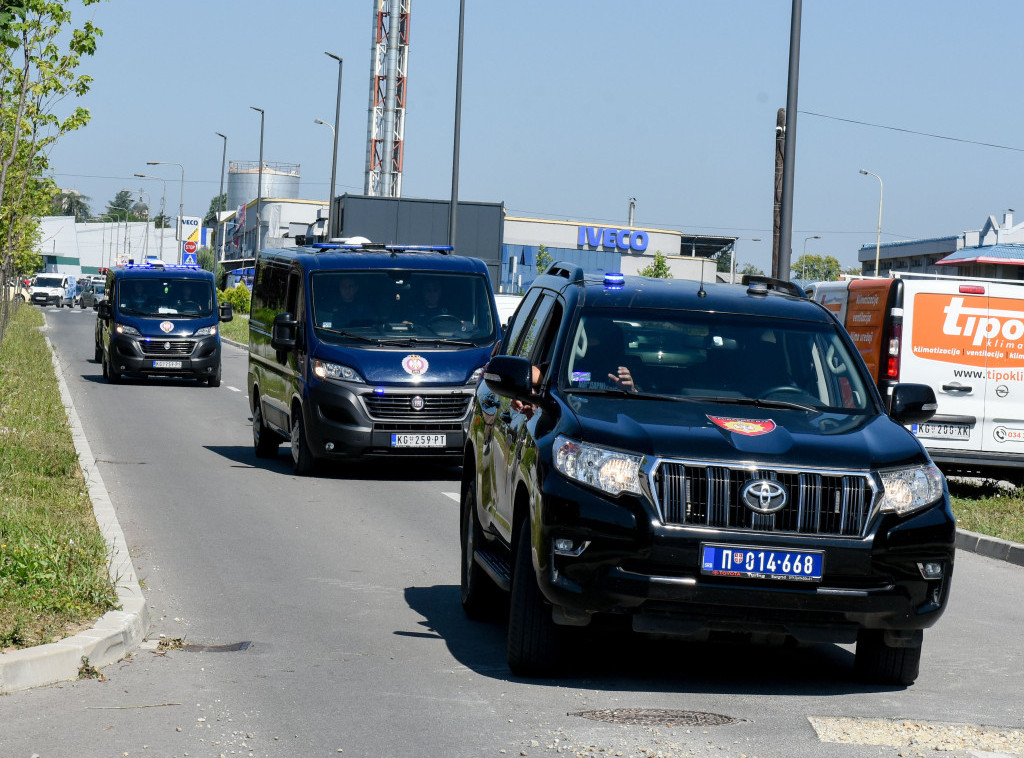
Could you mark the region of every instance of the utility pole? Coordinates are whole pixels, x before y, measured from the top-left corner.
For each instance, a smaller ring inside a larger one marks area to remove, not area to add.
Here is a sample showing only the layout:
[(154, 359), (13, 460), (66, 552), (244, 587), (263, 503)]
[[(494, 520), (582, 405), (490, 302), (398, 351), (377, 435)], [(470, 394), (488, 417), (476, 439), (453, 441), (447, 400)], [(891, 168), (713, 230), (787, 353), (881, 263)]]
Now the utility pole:
[(775, 164), (774, 187), (772, 255), (770, 273), (772, 277), (778, 277), (779, 267), (779, 244), (781, 224), (782, 183), (785, 148), (785, 108), (779, 108), (777, 114), (777, 123), (775, 129)]

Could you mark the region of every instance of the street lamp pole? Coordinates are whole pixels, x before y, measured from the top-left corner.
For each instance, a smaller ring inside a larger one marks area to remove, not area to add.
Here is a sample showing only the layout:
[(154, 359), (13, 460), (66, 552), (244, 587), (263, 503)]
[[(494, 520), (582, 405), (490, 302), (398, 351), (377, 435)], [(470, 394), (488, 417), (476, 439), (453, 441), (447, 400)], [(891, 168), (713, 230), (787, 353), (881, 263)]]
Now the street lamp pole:
[(332, 128), (333, 136), (332, 167), (331, 171), (330, 194), (328, 208), (327, 231), (326, 240), (330, 240), (332, 232), (331, 226), (333, 218), (333, 206), (336, 189), (335, 185), (338, 153), (338, 145), (340, 126), (340, 109), (342, 86), (343, 59), (335, 54), (325, 51), (326, 55), (338, 61), (338, 78), (335, 122)]
[[(730, 264), (731, 268), (730, 275), (730, 283), (735, 284), (736, 264), (736, 250), (735, 246), (739, 239), (738, 239), (733, 242)], [(761, 238), (748, 238), (748, 241), (752, 241), (756, 242), (761, 241)]]
[(259, 155), (258, 178), (257, 202), (256, 211), (256, 242), (254, 254), (254, 258), (258, 258), (259, 252), (261, 245), (261, 231), (262, 227), (261, 220), (262, 190), (263, 160), (264, 131), (265, 113), (263, 109), (258, 107), (250, 106), (251, 109), (260, 113), (260, 134)]
[(883, 184), (881, 177), (874, 173), (860, 168), (859, 173), (865, 175), (870, 175), (875, 177), (879, 182), (880, 187), (879, 202), (878, 220), (876, 242), (875, 276), (879, 276), (880, 252), (880, 239), (882, 222)]
[(456, 243), (457, 210), (458, 198), (461, 131), (461, 110), (465, 8), (465, 0), (460, 0), (459, 26), (458, 37), (455, 106), (452, 172), (452, 184), (450, 204), (449, 231), (449, 244), (454, 250)]
[(163, 183), (163, 193), (161, 197), (161, 202), (160, 217), (161, 221), (160, 234), (160, 248), (159, 253), (161, 261), (163, 260), (163, 251), (164, 229), (166, 225), (165, 209), (166, 197), (166, 181), (164, 178), (138, 173), (133, 174), (139, 178), (159, 180)]
[[(177, 238), (180, 243), (182, 239), (183, 199), (185, 175), (184, 166), (181, 163), (153, 161), (147, 161), (147, 165), (174, 165), (179, 167), (181, 171), (181, 184), (179, 208), (179, 214), (177, 226)], [(181, 263), (181, 246), (179, 245), (178, 253), (176, 257), (179, 264)]]
[(801, 279), (801, 286), (805, 285), (806, 263), (806, 248), (808, 240), (813, 239), (821, 239), (821, 235), (812, 235), (814, 236), (809, 236), (804, 239), (802, 260)]
[(226, 154), (227, 136), (221, 133), (217, 132), (215, 134), (223, 139), (222, 162), (220, 185), (218, 198), (220, 199), (220, 218), (218, 218), (220, 229), (219, 235), (221, 248), (220, 259), (223, 260), (224, 256), (224, 225), (223, 218), (225, 210), (226, 200), (223, 190), (226, 161)]
[[(331, 188), (329, 191), (328, 214), (326, 229), (325, 239), (330, 240), (331, 209), (331, 206), (333, 202), (334, 188), (334, 184), (333, 167), (332, 170), (332, 175)], [(319, 118), (315, 118), (313, 123), (326, 126), (332, 131), (332, 136), (336, 136), (336, 131), (335, 127)]]

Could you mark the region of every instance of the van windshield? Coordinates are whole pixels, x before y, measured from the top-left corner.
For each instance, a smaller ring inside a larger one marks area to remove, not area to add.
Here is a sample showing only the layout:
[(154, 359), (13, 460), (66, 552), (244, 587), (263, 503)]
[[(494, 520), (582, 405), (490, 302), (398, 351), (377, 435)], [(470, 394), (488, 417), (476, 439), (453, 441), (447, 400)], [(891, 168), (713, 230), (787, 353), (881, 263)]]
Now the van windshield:
[(314, 273), (312, 277), (312, 306), (314, 322), (319, 338), (327, 342), (337, 342), (374, 340), (383, 344), (427, 342), (455, 347), (488, 345), (496, 340), (497, 332), (492, 309), (492, 296), (486, 279), (479, 275), (437, 271), (347, 270)]
[(45, 287), (58, 288), (62, 286), (64, 280), (62, 276), (46, 276), (38, 275), (35, 280), (35, 287)]
[(139, 316), (175, 316), (179, 318), (195, 318), (212, 316), (214, 312), (214, 294), (210, 281), (204, 279), (164, 277), (119, 278), (117, 285), (117, 299), (118, 307), (123, 313)]
[(585, 308), (572, 333), (558, 379), (561, 387), (568, 392), (623, 392), (623, 369), (637, 393), (740, 404), (761, 404), (807, 410), (849, 413), (878, 412), (860, 362), (847, 348), (836, 329), (830, 324), (702, 312), (641, 310), (615, 311)]

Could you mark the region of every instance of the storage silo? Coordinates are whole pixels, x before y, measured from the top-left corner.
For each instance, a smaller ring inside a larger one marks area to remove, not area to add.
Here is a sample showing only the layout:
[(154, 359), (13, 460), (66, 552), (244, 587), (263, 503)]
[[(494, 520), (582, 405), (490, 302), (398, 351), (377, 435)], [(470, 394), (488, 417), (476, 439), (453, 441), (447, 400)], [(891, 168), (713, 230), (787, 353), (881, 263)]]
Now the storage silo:
[[(259, 161), (229, 161), (226, 210), (236, 210), (243, 204), (247, 204), (257, 199), (259, 179)], [(294, 199), (299, 198), (300, 172), (299, 164), (264, 162), (262, 176), (262, 198), (283, 198)]]

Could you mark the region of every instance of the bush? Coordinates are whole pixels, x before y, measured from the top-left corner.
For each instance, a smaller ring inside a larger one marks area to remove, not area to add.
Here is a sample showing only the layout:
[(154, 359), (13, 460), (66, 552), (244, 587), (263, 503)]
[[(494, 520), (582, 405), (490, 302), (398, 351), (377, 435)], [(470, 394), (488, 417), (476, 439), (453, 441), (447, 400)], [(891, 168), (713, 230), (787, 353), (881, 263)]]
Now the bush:
[(251, 295), (249, 290), (245, 284), (240, 282), (236, 287), (226, 290), (222, 290), (218, 291), (218, 298), (221, 303), (231, 303), (234, 313), (248, 314), (250, 310)]

